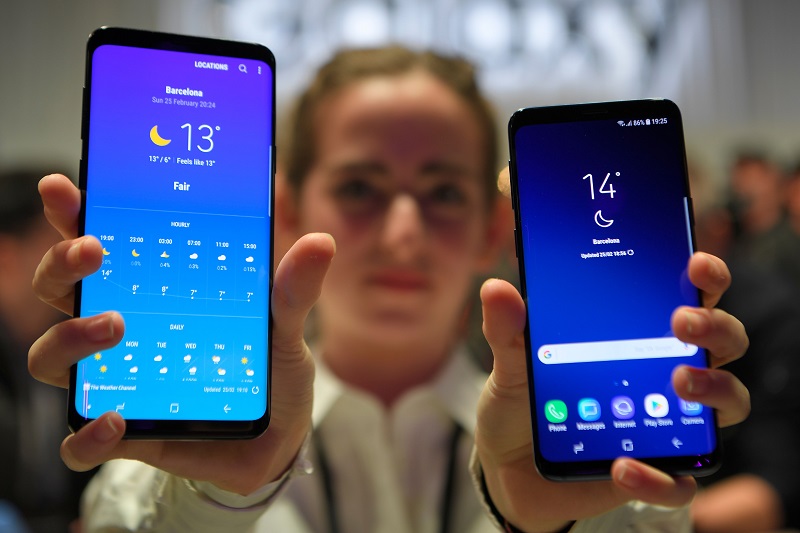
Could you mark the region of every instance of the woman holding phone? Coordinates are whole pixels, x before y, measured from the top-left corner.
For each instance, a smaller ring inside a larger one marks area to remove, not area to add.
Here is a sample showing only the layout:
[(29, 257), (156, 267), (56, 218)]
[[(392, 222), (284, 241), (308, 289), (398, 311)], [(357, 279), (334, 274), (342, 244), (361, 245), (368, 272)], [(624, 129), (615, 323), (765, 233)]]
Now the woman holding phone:
[[(81, 470), (110, 461), (95, 478), (85, 497), (84, 526), (89, 530), (229, 530), (336, 532), (411, 531), (538, 531), (678, 531), (691, 528), (686, 505), (696, 488), (693, 478), (672, 478), (628, 457), (615, 461), (609, 481), (561, 484), (542, 480), (533, 465), (524, 340), (525, 307), (517, 291), (507, 282), (491, 278), (481, 288), (485, 334), (495, 356), (493, 373), (487, 377), (472, 364), (462, 344), (465, 310), (474, 280), (491, 269), (510, 232), (508, 201), (497, 193), (495, 135), (492, 114), (476, 86), (473, 67), (462, 60), (393, 47), (341, 52), (322, 68), (300, 100), (283, 158), (285, 181), (276, 196), (278, 242), (293, 243), (276, 270), (273, 293), (273, 414), (269, 430), (256, 440), (231, 442), (148, 442), (123, 440), (124, 419), (110, 412), (65, 440), (61, 453), (69, 467)], [(44, 257), (33, 284), (41, 298), (69, 313), (74, 283), (99, 267), (102, 251), (94, 237), (74, 238), (81, 195), (64, 176), (49, 176), (39, 185), (49, 218), (65, 238)], [(717, 258), (698, 253), (689, 264), (690, 279), (703, 291), (705, 307), (677, 309), (672, 325), (677, 337), (710, 349), (715, 367), (742, 355), (748, 340), (738, 320), (712, 307), (731, 281), (725, 264)], [(37, 379), (65, 387), (70, 366), (85, 355), (118, 343), (124, 330), (121, 316), (111, 312), (86, 319), (73, 319), (51, 329), (31, 347), (29, 365)], [(724, 371), (678, 367), (672, 381), (680, 396), (718, 408), (720, 424), (734, 424), (746, 416), (750, 402), (742, 384)], [(305, 320), (314, 306), (316, 332), (308, 347), (303, 339)]]

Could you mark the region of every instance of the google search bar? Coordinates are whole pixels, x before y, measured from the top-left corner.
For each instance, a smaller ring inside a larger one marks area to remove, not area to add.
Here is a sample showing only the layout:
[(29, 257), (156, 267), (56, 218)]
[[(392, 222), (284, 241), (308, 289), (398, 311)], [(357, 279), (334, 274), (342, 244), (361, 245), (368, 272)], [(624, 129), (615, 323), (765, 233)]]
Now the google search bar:
[(685, 343), (674, 337), (654, 338), (558, 344), (550, 344), (541, 346), (538, 351), (538, 359), (545, 364), (559, 364), (660, 358), (679, 357), (686, 357), (694, 355), (698, 352), (698, 346), (691, 344)]

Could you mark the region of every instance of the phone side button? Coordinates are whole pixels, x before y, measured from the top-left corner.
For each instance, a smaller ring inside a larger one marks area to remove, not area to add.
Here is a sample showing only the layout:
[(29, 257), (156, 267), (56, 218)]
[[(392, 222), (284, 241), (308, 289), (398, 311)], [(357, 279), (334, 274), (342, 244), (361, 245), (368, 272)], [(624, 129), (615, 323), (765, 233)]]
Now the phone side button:
[(86, 128), (88, 117), (88, 104), (86, 98), (87, 93), (86, 92), (86, 88), (84, 85), (82, 95), (82, 103), (84, 111), (82, 114), (81, 123), (81, 129), (80, 136), (81, 140), (85, 139), (86, 132)]
[(513, 231), (514, 237), (514, 242), (515, 258), (518, 258), (519, 254), (518, 253), (518, 243), (516, 227)]

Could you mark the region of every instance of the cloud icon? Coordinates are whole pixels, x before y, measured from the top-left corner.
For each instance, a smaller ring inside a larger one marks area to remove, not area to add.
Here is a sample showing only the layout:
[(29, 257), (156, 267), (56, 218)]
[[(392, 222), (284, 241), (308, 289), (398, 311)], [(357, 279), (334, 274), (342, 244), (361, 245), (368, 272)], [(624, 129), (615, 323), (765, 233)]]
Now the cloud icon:
[(195, 367), (191, 367), (189, 370), (190, 375), (194, 376), (196, 374), (197, 370), (197, 368)]
[(168, 253), (165, 251), (159, 256), (162, 258), (168, 258), (170, 257)]
[(198, 259), (198, 255), (197, 253), (193, 253), (188, 257), (193, 260), (194, 260)]
[(227, 258), (225, 254), (218, 256), (218, 260), (221, 261), (225, 261)]
[(247, 369), (246, 371), (246, 375), (252, 377), (254, 375), (254, 371), (251, 369)]
[(130, 368), (130, 373), (134, 373), (134, 374), (138, 372), (138, 366), (135, 366)]
[(154, 357), (154, 361), (159, 362), (163, 360), (163, 356), (161, 355), (157, 355)]
[(254, 262), (254, 258), (253, 256), (249, 256), (244, 260), (248, 263), (250, 263)]
[(185, 363), (189, 363), (190, 362), (192, 358), (190, 354), (186, 354), (183, 359)]
[(219, 370), (218, 368), (218, 373), (220, 376), (224, 376), (226, 374), (226, 370), (224, 368), (220, 368)]
[(132, 354), (128, 354), (124, 356), (124, 360), (127, 361), (131, 361), (133, 359), (133, 355)]
[(218, 364), (219, 363), (221, 359), (218, 355), (214, 355), (213, 357), (212, 355), (212, 361), (214, 364)]
[(159, 371), (159, 373), (164, 374), (166, 374), (168, 372), (168, 368), (166, 367), (162, 367)]

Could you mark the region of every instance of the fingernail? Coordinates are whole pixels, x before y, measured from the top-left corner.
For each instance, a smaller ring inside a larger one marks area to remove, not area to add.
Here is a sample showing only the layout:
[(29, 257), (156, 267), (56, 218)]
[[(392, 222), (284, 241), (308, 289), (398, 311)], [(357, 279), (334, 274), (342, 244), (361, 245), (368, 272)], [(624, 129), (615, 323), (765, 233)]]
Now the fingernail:
[(82, 240), (78, 240), (71, 245), (66, 254), (67, 262), (71, 265), (78, 265), (80, 261), (80, 250), (83, 242)]
[(716, 261), (712, 260), (710, 257), (706, 256), (706, 260), (708, 265), (709, 273), (713, 277), (719, 280), (723, 280), (724, 276), (722, 271)]
[(694, 336), (699, 336), (707, 334), (710, 328), (710, 324), (708, 318), (704, 313), (693, 310), (684, 310), (683, 315), (686, 322), (686, 329), (688, 334)]
[(107, 416), (104, 421), (96, 426), (93, 432), (94, 439), (101, 442), (108, 442), (114, 439), (118, 435), (120, 430), (115, 424), (112, 416)]
[(708, 392), (710, 385), (709, 377), (705, 373), (692, 371), (687, 368), (685, 368), (680, 371), (683, 372), (687, 383), (687, 390), (690, 394), (697, 395), (703, 395)]
[(86, 337), (91, 341), (99, 343), (108, 341), (112, 339), (114, 335), (114, 326), (112, 318), (110, 315), (101, 315), (90, 320), (87, 324), (85, 330)]
[(623, 465), (622, 467), (618, 469), (615, 478), (617, 483), (629, 489), (635, 489), (641, 487), (641, 476), (639, 472), (628, 466)]

